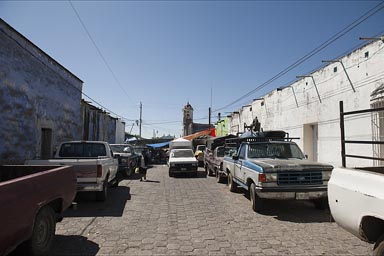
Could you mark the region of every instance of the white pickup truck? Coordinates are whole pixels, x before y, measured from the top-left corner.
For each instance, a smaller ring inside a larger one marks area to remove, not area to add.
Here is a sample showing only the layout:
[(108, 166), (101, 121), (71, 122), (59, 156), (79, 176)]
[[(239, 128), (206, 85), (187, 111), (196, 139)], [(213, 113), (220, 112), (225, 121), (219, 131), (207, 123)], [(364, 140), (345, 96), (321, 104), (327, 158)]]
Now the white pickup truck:
[(108, 185), (116, 186), (119, 184), (116, 176), (118, 167), (118, 160), (114, 157), (109, 145), (107, 142), (99, 141), (70, 141), (61, 143), (53, 159), (45, 160), (27, 160), (26, 165), (68, 165), (74, 167), (77, 177), (77, 192), (87, 192), (91, 191), (96, 192), (96, 199), (99, 201), (105, 201), (107, 197)]
[(384, 167), (365, 167), (357, 169), (337, 168), (333, 170), (331, 178), (328, 184), (328, 196), (331, 213), (337, 224), (362, 240), (371, 243), (375, 243), (373, 254), (382, 256), (384, 253)]
[(197, 177), (198, 167), (198, 160), (196, 159), (192, 149), (192, 142), (188, 140), (182, 138), (178, 138), (170, 142), (170, 153), (168, 161), (169, 172), (169, 176), (172, 177), (178, 173), (190, 173)]

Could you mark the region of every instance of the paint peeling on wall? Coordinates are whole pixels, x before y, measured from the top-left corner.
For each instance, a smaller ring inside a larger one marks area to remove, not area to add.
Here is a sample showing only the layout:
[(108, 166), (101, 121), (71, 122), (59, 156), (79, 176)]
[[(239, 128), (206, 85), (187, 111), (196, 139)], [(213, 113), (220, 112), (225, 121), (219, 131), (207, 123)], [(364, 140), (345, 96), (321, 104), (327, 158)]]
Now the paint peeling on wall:
[(0, 20), (0, 107), (1, 111), (0, 136), (0, 164), (22, 164), (26, 159), (39, 158), (41, 153), (42, 145), (42, 128), (52, 129), (52, 149), (62, 141), (67, 140), (81, 139), (80, 106), (82, 81), (77, 78), (17, 32)]

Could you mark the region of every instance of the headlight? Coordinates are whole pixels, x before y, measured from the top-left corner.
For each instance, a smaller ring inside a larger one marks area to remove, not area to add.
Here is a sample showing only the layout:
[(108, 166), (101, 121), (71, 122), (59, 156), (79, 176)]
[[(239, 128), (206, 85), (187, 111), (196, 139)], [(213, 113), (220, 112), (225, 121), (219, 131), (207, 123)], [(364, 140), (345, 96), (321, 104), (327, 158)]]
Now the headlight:
[(331, 177), (332, 171), (323, 171), (323, 180), (329, 180)]
[(277, 173), (267, 173), (266, 176), (266, 181), (269, 182), (271, 181), (276, 182), (277, 180)]
[(170, 163), (170, 164), (171, 167), (175, 167), (177, 165), (174, 163)]

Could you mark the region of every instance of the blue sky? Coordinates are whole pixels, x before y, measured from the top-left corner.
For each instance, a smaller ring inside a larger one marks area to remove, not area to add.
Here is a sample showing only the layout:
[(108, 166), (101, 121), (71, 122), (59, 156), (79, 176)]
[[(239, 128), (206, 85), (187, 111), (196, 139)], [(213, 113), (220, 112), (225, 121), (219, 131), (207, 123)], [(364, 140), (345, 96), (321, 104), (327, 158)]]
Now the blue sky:
[[(211, 105), (213, 110), (212, 121), (216, 121), (218, 112), (225, 115), (278, 87), (290, 84), (297, 75), (304, 75), (322, 66), (321, 60), (333, 59), (363, 43), (358, 37), (370, 37), (384, 34), (384, 9), (373, 15), (329, 46), (277, 80), (230, 106), (223, 108), (259, 86), (356, 20), (368, 11), (378, 5), (380, 1), (181, 1), (0, 1), (0, 17), (77, 76), (84, 81), (83, 92), (101, 105), (126, 119), (126, 130), (130, 131), (133, 121), (139, 118), (139, 103), (143, 103), (143, 117), (142, 136), (149, 138), (156, 132), (158, 136), (170, 134), (179, 137), (182, 132), (182, 108), (189, 101), (194, 108), (194, 122), (208, 123), (208, 109)], [(77, 17), (76, 11), (108, 65), (104, 61)], [(139, 134), (138, 126), (134, 125), (131, 133)]]

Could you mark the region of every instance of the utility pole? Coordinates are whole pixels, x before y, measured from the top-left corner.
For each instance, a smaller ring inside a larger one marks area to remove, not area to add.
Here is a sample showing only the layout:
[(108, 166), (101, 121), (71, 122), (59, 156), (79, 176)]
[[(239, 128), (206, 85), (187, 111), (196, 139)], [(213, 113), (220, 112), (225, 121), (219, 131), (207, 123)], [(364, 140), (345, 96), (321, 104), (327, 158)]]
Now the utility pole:
[(209, 107), (209, 128), (211, 128), (211, 107)]
[(140, 102), (140, 112), (139, 127), (139, 135), (141, 139), (142, 124), (142, 102)]

